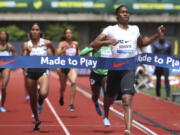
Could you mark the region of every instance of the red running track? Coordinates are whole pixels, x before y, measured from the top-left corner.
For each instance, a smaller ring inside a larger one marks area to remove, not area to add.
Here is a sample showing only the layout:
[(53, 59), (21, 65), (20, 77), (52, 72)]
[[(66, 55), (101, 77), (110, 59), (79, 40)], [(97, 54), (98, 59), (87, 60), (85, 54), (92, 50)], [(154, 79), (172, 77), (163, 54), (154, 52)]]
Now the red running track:
[[(123, 131), (124, 127), (124, 123), (120, 116), (112, 112), (110, 114), (110, 118), (112, 125), (111, 127), (104, 127), (102, 124), (102, 117), (99, 117), (96, 113), (92, 102), (86, 93), (90, 94), (88, 78), (86, 77), (79, 77), (77, 83), (78, 88), (76, 98), (75, 104), (76, 110), (73, 112), (68, 111), (69, 97), (69, 88), (68, 86), (65, 95), (65, 104), (62, 108), (58, 103), (59, 93), (59, 84), (57, 76), (54, 72), (50, 77), (50, 88), (48, 100), (47, 100), (43, 107), (43, 111), (39, 118), (42, 120), (41, 132), (37, 134), (45, 133), (49, 135), (100, 135), (121, 135)], [(35, 133), (32, 131), (34, 119), (31, 118), (31, 112), (29, 104), (25, 103), (24, 95), (23, 78), (21, 70), (16, 70), (18, 71), (12, 72), (11, 77), (7, 91), (8, 92), (6, 106), (8, 113), (0, 113), (0, 135), (30, 135)], [(179, 106), (168, 103), (161, 100), (140, 94), (136, 94), (134, 101), (134, 107), (136, 112), (141, 112), (141, 114), (162, 124), (171, 129), (176, 130), (180, 129), (179, 126), (180, 124), (178, 120), (180, 114)], [(154, 133), (161, 135), (169, 135), (169, 132), (160, 128), (154, 126), (150, 123), (142, 118), (134, 114), (134, 119), (145, 126)], [(133, 135), (143, 135), (148, 134), (133, 126)], [(122, 112), (122, 108), (117, 105), (112, 106), (119, 112)], [(170, 122), (166, 122), (165, 118), (169, 121)]]

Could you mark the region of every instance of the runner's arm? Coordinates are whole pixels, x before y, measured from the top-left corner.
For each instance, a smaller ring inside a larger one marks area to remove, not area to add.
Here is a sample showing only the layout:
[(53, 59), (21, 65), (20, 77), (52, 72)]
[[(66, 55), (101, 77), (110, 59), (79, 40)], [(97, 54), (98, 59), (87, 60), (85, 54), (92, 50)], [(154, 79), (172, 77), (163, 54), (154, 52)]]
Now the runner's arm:
[(58, 45), (56, 52), (56, 55), (59, 56), (60, 56), (65, 52), (66, 48), (66, 47), (61, 44), (61, 41)]
[(11, 51), (13, 56), (16, 56), (16, 52), (14, 46), (12, 44), (8, 44), (8, 47), (10, 51)]
[(79, 43), (77, 41), (77, 54), (79, 57), (80, 53)]
[(29, 56), (29, 55), (31, 51), (31, 50), (28, 46), (26, 41), (24, 44), (23, 42), (22, 48), (23, 52), (22, 50), (22, 56)]
[(98, 36), (95, 40), (90, 43), (90, 46), (93, 48), (98, 48), (96, 49), (103, 47), (101, 46), (115, 45), (119, 42), (113, 39), (109, 40), (106, 40), (106, 35), (105, 34), (101, 34), (99, 35)]
[(80, 51), (80, 56), (88, 55), (89, 53), (93, 51), (93, 48), (87, 47), (84, 48), (84, 49)]
[(48, 55), (53, 56), (55, 54), (55, 50), (53, 46), (51, 41), (47, 40), (46, 39), (46, 43), (48, 50)]
[(144, 38), (140, 36), (138, 38), (137, 43), (140, 48), (144, 47), (150, 44), (159, 38), (162, 33), (163, 35), (165, 31), (165, 27), (161, 25), (161, 27), (160, 25), (157, 29), (157, 32), (151, 36), (149, 37)]

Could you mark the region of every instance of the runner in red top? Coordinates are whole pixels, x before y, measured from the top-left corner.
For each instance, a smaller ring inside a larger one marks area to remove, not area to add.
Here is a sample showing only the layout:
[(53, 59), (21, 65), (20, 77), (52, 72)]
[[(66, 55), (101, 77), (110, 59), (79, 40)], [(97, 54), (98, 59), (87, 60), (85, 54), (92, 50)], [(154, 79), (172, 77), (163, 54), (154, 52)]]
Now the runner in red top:
[[(60, 94), (59, 103), (62, 107), (64, 104), (64, 94), (66, 87), (66, 82), (68, 79), (71, 83), (70, 100), (69, 110), (72, 111), (74, 111), (75, 108), (74, 105), (75, 94), (77, 73), (76, 69), (72, 68), (74, 69), (64, 68), (60, 68), (62, 69), (57, 69), (57, 72), (59, 76), (60, 80)], [(60, 41), (58, 46), (57, 49), (56, 54), (59, 56), (74, 56), (79, 55), (79, 49), (78, 42), (73, 40), (73, 34), (71, 29), (67, 28), (64, 32), (64, 36), (62, 40), (63, 41)]]

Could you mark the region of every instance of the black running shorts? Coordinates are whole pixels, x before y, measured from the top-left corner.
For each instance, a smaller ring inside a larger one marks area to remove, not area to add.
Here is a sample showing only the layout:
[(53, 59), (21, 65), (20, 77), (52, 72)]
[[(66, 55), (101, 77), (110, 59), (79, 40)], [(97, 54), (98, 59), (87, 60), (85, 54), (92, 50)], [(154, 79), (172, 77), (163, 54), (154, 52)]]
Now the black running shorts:
[(32, 80), (36, 80), (36, 81), (43, 75), (48, 75), (49, 73), (49, 71), (45, 68), (31, 68), (27, 69), (26, 77), (32, 79)]
[(61, 72), (62, 72), (67, 76), (70, 71), (70, 69), (68, 68), (61, 68)]
[(108, 71), (107, 82), (107, 89), (106, 93), (109, 97), (114, 98), (119, 95), (122, 96), (123, 94), (127, 94), (134, 95), (135, 93), (134, 85), (135, 79), (135, 71), (133, 70), (121, 70), (115, 71), (117, 70), (110, 70), (112, 71)]
[(6, 68), (0, 68), (0, 73), (2, 73), (2, 71)]
[(101, 86), (102, 85), (102, 81), (106, 76), (107, 75), (102, 75), (98, 74), (93, 71), (91, 71), (90, 78), (90, 85), (93, 86)]

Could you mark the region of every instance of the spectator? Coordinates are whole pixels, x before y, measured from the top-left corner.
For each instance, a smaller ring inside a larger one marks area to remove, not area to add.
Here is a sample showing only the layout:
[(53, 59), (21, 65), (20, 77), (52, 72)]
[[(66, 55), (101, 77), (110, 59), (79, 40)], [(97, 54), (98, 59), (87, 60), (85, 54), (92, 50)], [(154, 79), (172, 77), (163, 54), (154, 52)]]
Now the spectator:
[[(169, 69), (167, 68), (160, 67), (156, 67), (155, 70), (155, 74), (157, 79), (156, 82), (156, 96), (160, 97), (161, 95), (160, 88), (161, 90), (161, 76), (163, 75), (165, 78), (165, 85), (166, 95), (166, 99), (169, 100), (170, 96), (170, 86), (168, 76), (169, 78)], [(161, 34), (160, 39), (156, 42), (153, 44), (153, 53), (158, 54), (167, 55), (171, 55), (172, 53), (172, 47), (171, 43), (166, 40), (165, 39), (165, 35), (163, 34)]]

